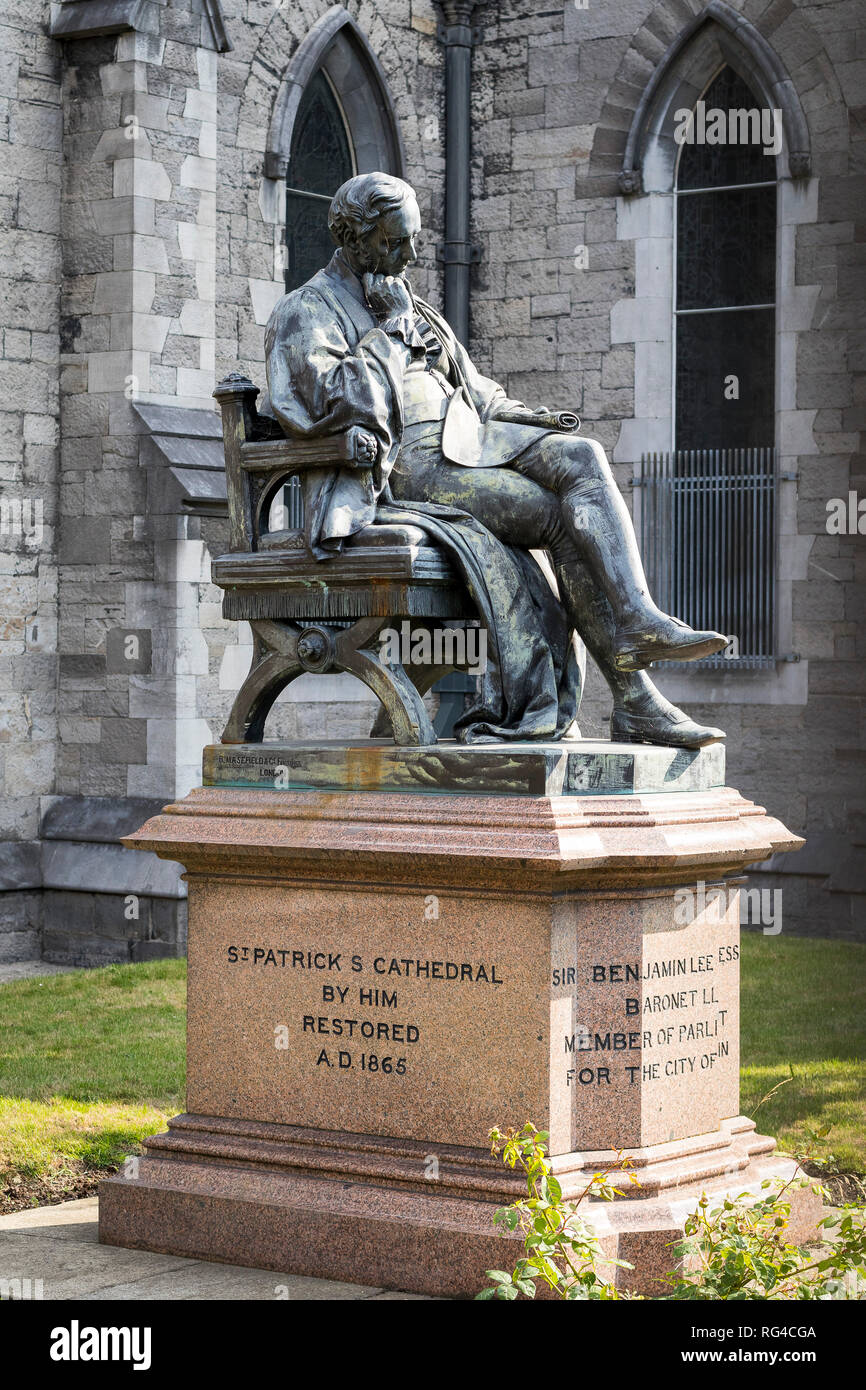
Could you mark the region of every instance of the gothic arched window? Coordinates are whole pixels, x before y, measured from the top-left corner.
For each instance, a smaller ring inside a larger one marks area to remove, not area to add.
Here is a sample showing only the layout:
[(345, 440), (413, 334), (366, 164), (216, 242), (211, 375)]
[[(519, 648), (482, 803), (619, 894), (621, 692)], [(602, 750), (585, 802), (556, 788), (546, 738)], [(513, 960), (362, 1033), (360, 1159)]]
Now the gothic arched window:
[(286, 178), (286, 290), (297, 288), (328, 261), (334, 249), (327, 228), (327, 206), (339, 186), (352, 175), (379, 170), (401, 176), (404, 162), (398, 124), (383, 73), (359, 28), (347, 13), (336, 5), (314, 24), (287, 69), (269, 133), (265, 165)]
[(725, 65), (710, 84), (675, 137), (681, 142), (675, 181), (675, 450), (651, 486), (642, 518), (648, 568), (658, 581), (658, 601), (695, 626), (716, 628), (732, 636), (729, 649), (711, 665), (772, 665), (776, 647), (775, 613), (776, 487), (775, 429), (776, 139), (771, 113), (733, 69)]
[(286, 289), (290, 290), (302, 284), (328, 261), (334, 249), (327, 227), (327, 208), (337, 188), (355, 173), (354, 153), (349, 133), (339, 103), (327, 76), (320, 70), (313, 77), (304, 91), (296, 117), (287, 172), (286, 207)]
[(795, 507), (795, 461), (802, 437), (801, 416), (789, 391), (777, 389), (780, 344), (792, 351), (803, 324), (800, 287), (795, 285), (795, 238), (775, 231), (811, 220), (815, 205), (804, 193), (810, 170), (810, 134), (795, 84), (771, 44), (749, 19), (725, 0), (713, 0), (688, 21), (656, 65), (635, 109), (623, 154), (620, 185), (625, 202), (620, 239), (636, 242), (634, 296), (615, 306), (616, 341), (635, 341), (635, 416), (625, 424), (614, 457), (624, 463), (641, 451), (635, 498), (644, 560), (656, 602), (696, 626), (717, 628), (733, 638), (725, 652), (673, 675), (666, 694), (687, 699), (687, 688), (709, 701), (743, 698), (731, 677), (740, 668), (751, 670), (750, 698), (785, 704), (805, 700), (805, 671), (786, 660), (794, 651), (792, 578), (803, 564), (796, 529), (780, 523)]
[(776, 220), (776, 165), (774, 153), (764, 153), (770, 113), (731, 67), (724, 67), (693, 111), (692, 140), (682, 144), (676, 181), (676, 449), (772, 447), (774, 439)]

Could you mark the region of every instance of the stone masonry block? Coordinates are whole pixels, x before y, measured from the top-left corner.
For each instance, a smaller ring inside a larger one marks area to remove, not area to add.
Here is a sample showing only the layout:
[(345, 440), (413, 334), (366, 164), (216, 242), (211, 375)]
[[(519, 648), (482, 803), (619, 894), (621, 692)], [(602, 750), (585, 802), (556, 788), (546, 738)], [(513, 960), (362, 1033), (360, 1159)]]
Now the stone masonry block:
[(100, 755), (107, 764), (142, 764), (147, 762), (147, 721), (142, 719), (107, 718), (102, 721), (102, 736), (100, 742)]

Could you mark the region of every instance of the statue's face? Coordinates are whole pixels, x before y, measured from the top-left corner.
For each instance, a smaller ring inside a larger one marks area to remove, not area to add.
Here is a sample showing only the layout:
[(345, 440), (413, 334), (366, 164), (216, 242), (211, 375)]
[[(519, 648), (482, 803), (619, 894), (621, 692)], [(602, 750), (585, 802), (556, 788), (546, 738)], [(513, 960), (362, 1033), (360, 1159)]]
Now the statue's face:
[(418, 259), (417, 240), (422, 225), (417, 203), (414, 198), (408, 200), (397, 210), (389, 213), (382, 217), (375, 228), (363, 238), (359, 238), (351, 248), (347, 247), (354, 268), (362, 273), (369, 271), (375, 273), (394, 276), (400, 275)]

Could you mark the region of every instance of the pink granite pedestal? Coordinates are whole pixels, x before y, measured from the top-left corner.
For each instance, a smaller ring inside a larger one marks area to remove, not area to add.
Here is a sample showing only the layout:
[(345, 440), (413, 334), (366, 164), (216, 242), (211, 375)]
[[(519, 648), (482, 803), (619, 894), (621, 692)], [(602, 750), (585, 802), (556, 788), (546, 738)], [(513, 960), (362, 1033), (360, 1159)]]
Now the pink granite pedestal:
[[(739, 1113), (739, 888), (729, 880), (750, 864), (801, 842), (738, 792), (691, 775), (698, 789), (600, 795), (380, 790), (370, 770), (359, 780), (374, 790), (203, 787), (150, 821), (125, 843), (183, 863), (189, 880), (188, 1111), (147, 1144), (134, 1176), (117, 1175), (100, 1187), (100, 1240), (113, 1244), (441, 1295), (473, 1295), (485, 1284), (484, 1269), (511, 1266), (521, 1253), (518, 1241), (493, 1229), (493, 1212), (522, 1193), (522, 1183), (489, 1153), (488, 1130), (532, 1122), (550, 1131), (553, 1166), (568, 1196), (626, 1149), (641, 1185), (620, 1201), (585, 1205), (607, 1252), (636, 1266), (620, 1282), (648, 1293), (673, 1262), (669, 1248), (701, 1195), (760, 1189), (761, 1180), (793, 1170)], [(796, 1213), (795, 1234), (805, 1238), (818, 1208), (804, 1198)]]

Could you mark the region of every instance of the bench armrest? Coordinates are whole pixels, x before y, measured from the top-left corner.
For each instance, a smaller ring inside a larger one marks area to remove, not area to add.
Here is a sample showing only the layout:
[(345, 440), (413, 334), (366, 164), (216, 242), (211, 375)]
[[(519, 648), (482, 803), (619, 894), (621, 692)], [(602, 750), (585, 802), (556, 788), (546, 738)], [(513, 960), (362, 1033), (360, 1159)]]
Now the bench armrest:
[(299, 441), (276, 435), (277, 423), (270, 417), (259, 417), (255, 405), (259, 389), (241, 373), (231, 373), (218, 384), (213, 393), (220, 406), (222, 417), (231, 551), (236, 552), (255, 552), (259, 530), (259, 515), (265, 494), (279, 484), (279, 476), (308, 470), (306, 484), (316, 486), (312, 470), (334, 468), (371, 468), (369, 457), (360, 448), (361, 437), (371, 433), (356, 425), (338, 434)]
[(241, 443), (240, 458), (242, 470), (249, 473), (268, 473), (287, 469), (319, 468), (329, 466), (370, 468), (369, 460), (358, 455), (359, 436), (367, 432), (354, 425), (343, 433), (304, 440), (295, 440), (285, 437), (280, 440), (252, 441)]

